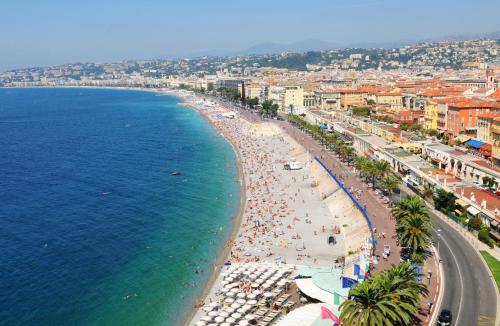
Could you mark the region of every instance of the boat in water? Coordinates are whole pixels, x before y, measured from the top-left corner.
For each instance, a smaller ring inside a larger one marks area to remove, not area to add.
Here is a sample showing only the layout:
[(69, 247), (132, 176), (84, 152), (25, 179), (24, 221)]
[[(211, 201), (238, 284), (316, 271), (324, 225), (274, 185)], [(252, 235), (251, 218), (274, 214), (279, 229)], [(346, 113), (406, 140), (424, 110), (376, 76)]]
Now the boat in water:
[(179, 171), (173, 171), (171, 174), (172, 176), (176, 176), (181, 175), (181, 172)]

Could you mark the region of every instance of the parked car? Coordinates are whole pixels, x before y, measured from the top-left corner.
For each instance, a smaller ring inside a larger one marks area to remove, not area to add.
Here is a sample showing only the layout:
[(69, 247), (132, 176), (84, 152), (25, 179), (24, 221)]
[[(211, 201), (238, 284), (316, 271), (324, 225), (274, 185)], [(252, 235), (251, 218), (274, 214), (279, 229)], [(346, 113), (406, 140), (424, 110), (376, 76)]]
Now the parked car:
[(452, 319), (452, 315), (451, 311), (447, 309), (443, 309), (439, 315), (437, 325), (442, 326), (451, 326)]

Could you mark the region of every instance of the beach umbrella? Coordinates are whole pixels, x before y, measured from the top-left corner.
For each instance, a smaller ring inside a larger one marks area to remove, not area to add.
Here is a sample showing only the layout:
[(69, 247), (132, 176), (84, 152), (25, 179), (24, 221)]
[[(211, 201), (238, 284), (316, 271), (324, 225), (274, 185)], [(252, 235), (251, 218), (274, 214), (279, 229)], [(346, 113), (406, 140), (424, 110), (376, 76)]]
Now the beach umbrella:
[(226, 311), (223, 311), (219, 313), (219, 316), (226, 318), (229, 317), (230, 314)]
[(230, 284), (231, 283), (235, 280), (234, 279), (233, 277), (227, 277), (226, 281), (227, 280)]
[(252, 305), (256, 305), (257, 303), (257, 301), (255, 300), (251, 300), (247, 301), (247, 304)]
[(230, 317), (226, 319), (226, 323), (230, 324), (229, 325), (236, 322), (235, 318)]
[(235, 311), (235, 309), (230, 307), (226, 307), (225, 310), (226, 311), (231, 314), (232, 313), (236, 312)]
[(235, 297), (236, 293), (232, 291), (231, 292), (227, 292), (226, 295), (226, 296), (231, 298), (234, 297)]
[(195, 326), (205, 326), (206, 324), (206, 322), (204, 321), (200, 320), (196, 322), (195, 321)]
[(218, 308), (219, 304), (216, 302), (211, 302), (209, 305), (209, 307), (216, 308)]
[(235, 309), (237, 309), (241, 307), (241, 304), (237, 303), (233, 303), (232, 305), (231, 303), (231, 307)]
[(224, 302), (228, 304), (230, 304), (234, 302), (235, 300), (232, 298), (226, 298)]
[(210, 316), (204, 316), (200, 318), (200, 320), (210, 322), (208, 321), (212, 321), (212, 317)]
[(241, 299), (244, 299), (246, 296), (246, 294), (242, 292), (238, 293), (237, 292), (237, 297)]
[(237, 324), (240, 326), (248, 326), (249, 324), (248, 320), (242, 320)]
[(246, 320), (254, 320), (255, 319), (255, 315), (251, 314), (247, 315), (245, 317)]
[(205, 312), (209, 312), (213, 310), (214, 309), (210, 306), (205, 306), (201, 309)]
[(260, 284), (256, 283), (252, 283), (251, 286), (253, 288), (259, 288)]
[(241, 314), (243, 314), (248, 310), (246, 309), (245, 308), (246, 305), (242, 307), (237, 309), (237, 312)]
[(255, 290), (251, 293), (254, 294), (257, 296), (258, 296), (262, 294), (262, 291), (258, 290)]
[(226, 319), (220, 316), (217, 317), (213, 320), (218, 323), (221, 323)]
[(240, 304), (241, 305), (245, 304), (246, 302), (246, 300), (244, 299), (239, 299), (235, 301), (237, 302), (236, 303)]
[(263, 294), (265, 298), (269, 298), (273, 297), (273, 294), (270, 292), (266, 292)]
[(219, 315), (219, 313), (215, 311), (212, 311), (207, 314), (207, 315), (211, 317), (215, 317)]
[(254, 280), (258, 278), (258, 275), (256, 274), (252, 274), (248, 277), (252, 280)]
[(236, 312), (237, 313), (234, 313), (230, 316), (235, 319), (240, 319), (242, 315), (240, 313)]
[(231, 326), (231, 323), (229, 322), (224, 322), (219, 325), (221, 326)]
[(254, 294), (252, 293), (247, 296), (249, 300), (250, 299), (256, 299), (257, 296)]

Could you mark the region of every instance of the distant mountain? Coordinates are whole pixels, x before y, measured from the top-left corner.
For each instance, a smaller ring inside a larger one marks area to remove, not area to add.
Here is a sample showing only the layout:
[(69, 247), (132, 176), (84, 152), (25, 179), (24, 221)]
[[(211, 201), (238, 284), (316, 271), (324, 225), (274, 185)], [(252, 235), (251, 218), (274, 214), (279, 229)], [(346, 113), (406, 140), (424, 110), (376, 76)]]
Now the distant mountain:
[(327, 50), (332, 49), (338, 47), (338, 44), (327, 42), (320, 40), (312, 39), (310, 40), (304, 40), (292, 43), (287, 44), (277, 43), (264, 43), (258, 44), (247, 49), (241, 52), (240, 54), (245, 54), (249, 55), (254, 54), (267, 54), (285, 52), (295, 52), (318, 51)]
[(188, 57), (192, 58), (196, 57), (211, 56), (221, 57), (243, 55), (252, 55), (275, 54), (283, 52), (296, 52), (321, 51), (334, 49), (355, 48), (383, 48), (388, 49), (393, 48), (397, 48), (422, 42), (436, 42), (444, 40), (449, 40), (458, 41), (483, 38), (492, 39), (500, 39), (500, 31), (467, 35), (455, 35), (415, 40), (406, 40), (378, 42), (349, 42), (337, 43), (314, 39), (303, 40), (291, 43), (280, 43), (268, 42), (257, 44), (249, 48), (239, 51), (219, 49), (195, 52), (183, 55), (171, 56), (166, 56), (172, 59), (177, 59), (183, 57)]

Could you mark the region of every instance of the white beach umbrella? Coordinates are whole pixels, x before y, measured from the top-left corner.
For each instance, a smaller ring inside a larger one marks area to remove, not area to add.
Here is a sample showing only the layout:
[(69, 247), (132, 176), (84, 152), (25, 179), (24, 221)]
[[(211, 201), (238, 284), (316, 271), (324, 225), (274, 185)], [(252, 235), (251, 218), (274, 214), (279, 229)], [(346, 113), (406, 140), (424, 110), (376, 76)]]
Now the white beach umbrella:
[(219, 316), (214, 319), (214, 320), (219, 323), (221, 323), (226, 319), (223, 317)]
[(236, 304), (237, 303), (241, 305), (243, 305), (247, 302), (245, 301), (247, 300), (243, 299), (239, 298), (241, 299), (236, 300)]
[(224, 322), (219, 325), (221, 326), (231, 326), (231, 323), (229, 322)]
[(218, 315), (225, 318), (229, 317), (230, 314), (226, 311), (223, 311), (218, 314)]
[(266, 292), (263, 294), (265, 298), (268, 298), (273, 297), (273, 294), (270, 292)]
[(246, 296), (246, 294), (242, 292), (238, 292), (240, 293), (237, 293), (237, 297), (241, 299), (244, 299)]
[(251, 286), (253, 288), (259, 288), (260, 284), (256, 283), (252, 283)]
[(257, 304), (257, 300), (250, 300), (246, 302), (248, 303), (246, 304), (251, 305), (256, 305)]
[(235, 309), (237, 309), (241, 307), (241, 304), (237, 303), (233, 303), (232, 305), (231, 303), (231, 307)]
[(236, 322), (235, 318), (231, 317), (230, 317), (226, 319), (226, 323), (230, 325)]
[(232, 291), (226, 293), (226, 297), (228, 297), (232, 298), (236, 296), (236, 293)]
[(242, 317), (241, 313), (236, 312), (232, 314), (231, 317), (235, 319), (240, 319)]
[(219, 306), (220, 305), (216, 302), (212, 302), (208, 305), (213, 308), (218, 308)]
[(226, 311), (231, 314), (235, 312), (235, 309), (230, 307), (226, 307), (225, 310)]
[(226, 298), (224, 302), (227, 304), (230, 304), (234, 302), (235, 300), (232, 298)]
[(205, 326), (206, 324), (206, 322), (204, 321), (200, 320), (196, 322), (195, 321), (195, 326)]
[(205, 321), (212, 321), (213, 318), (210, 316), (204, 316), (200, 318), (200, 320)]
[(254, 294), (257, 296), (258, 296), (262, 294), (262, 291), (258, 290), (255, 290), (251, 293)]
[(209, 312), (213, 310), (213, 307), (209, 306), (205, 306), (201, 309), (205, 312)]
[(216, 311), (212, 311), (207, 314), (207, 315), (211, 317), (215, 317), (219, 315), (220, 314)]
[(256, 299), (257, 296), (254, 294), (252, 293), (248, 295), (247, 298), (250, 299)]
[(240, 320), (238, 324), (240, 326), (248, 326), (249, 324), (248, 320)]
[(249, 314), (245, 316), (246, 321), (247, 320), (251, 320), (255, 319), (255, 315), (251, 314)]

